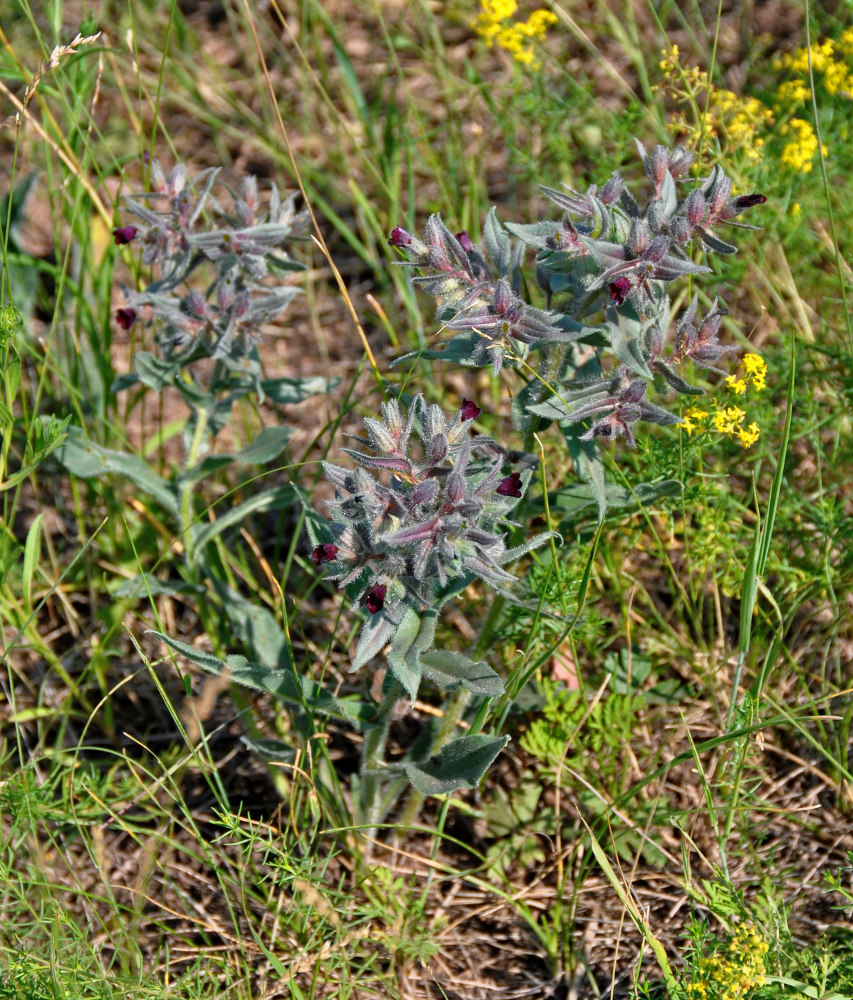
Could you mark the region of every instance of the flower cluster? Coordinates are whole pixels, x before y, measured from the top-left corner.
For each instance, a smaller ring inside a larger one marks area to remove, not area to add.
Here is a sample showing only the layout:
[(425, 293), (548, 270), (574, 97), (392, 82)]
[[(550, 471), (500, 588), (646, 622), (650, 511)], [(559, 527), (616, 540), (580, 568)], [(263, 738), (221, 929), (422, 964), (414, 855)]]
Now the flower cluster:
[[(819, 146), (817, 135), (811, 122), (795, 117), (783, 125), (780, 130), (781, 134), (786, 137), (786, 142), (780, 154), (780, 163), (793, 172), (808, 173), (812, 170)], [(825, 157), (828, 153), (828, 148), (824, 145), (820, 148)]]
[[(558, 317), (524, 303), (510, 282), (508, 240), (499, 241), (497, 248), (487, 248), (485, 256), (477, 250), (467, 233), (452, 234), (437, 215), (427, 221), (424, 242), (397, 226), (393, 231), (388, 243), (406, 252), (407, 265), (421, 272), (411, 279), (437, 300), (439, 316), (446, 329), (469, 335), (471, 346), (470, 363), (480, 366), (490, 365), (496, 377), (504, 364), (525, 358), (531, 344), (566, 339), (556, 322)], [(492, 229), (499, 225), (491, 214)]]
[(395, 399), (382, 404), (382, 419), (366, 418), (362, 450), (345, 450), (358, 466), (354, 470), (324, 462), (325, 474), (335, 488), (335, 499), (329, 502), (329, 518), (320, 532), (315, 526), (314, 564), (327, 566), (331, 577), (356, 595), (369, 616), (358, 645), (353, 670), (364, 664), (413, 620), (436, 613), (445, 601), (477, 577), (497, 589), (512, 583), (515, 578), (502, 567), (550, 537), (542, 534), (522, 546), (507, 549), (503, 536), (513, 525), (508, 517), (526, 487), (530, 472), (516, 470), (504, 475), (505, 453), (489, 438), (471, 435), (471, 423), (482, 411), (468, 399), (451, 419), (418, 395), (405, 413)]
[[(813, 73), (821, 78), (824, 87), (831, 96), (840, 93), (849, 98), (853, 97), (853, 75), (850, 65), (853, 60), (853, 28), (847, 28), (842, 34), (838, 42), (828, 38), (812, 46), (808, 49), (800, 48), (789, 54), (785, 54), (775, 61), (774, 66), (791, 72), (808, 81), (810, 65)], [(807, 86), (803, 84), (806, 96), (799, 100), (808, 100), (811, 96)], [(795, 80), (796, 84), (803, 80)]]
[[(530, 370), (529, 351), (543, 352), (537, 383), (522, 399), (528, 417), (555, 420), (566, 426), (591, 418), (589, 429), (576, 435), (579, 441), (622, 438), (634, 445), (633, 424), (640, 420), (661, 424), (677, 423), (678, 417), (646, 399), (649, 388), (701, 396), (703, 390), (686, 381), (692, 364), (720, 372), (715, 363), (730, 349), (717, 340), (725, 310), (715, 302), (703, 319), (697, 319), (697, 297), (674, 326), (670, 319), (669, 285), (677, 279), (711, 270), (690, 257), (693, 245), (708, 253), (731, 254), (736, 250), (718, 232), (722, 225), (743, 226), (740, 215), (766, 200), (762, 194), (733, 195), (731, 179), (716, 165), (704, 180), (687, 182), (694, 155), (681, 148), (655, 147), (651, 152), (636, 144), (652, 190), (644, 205), (636, 200), (617, 173), (599, 190), (595, 184), (584, 193), (543, 188), (544, 194), (564, 212), (561, 221), (500, 225), (493, 210), (485, 220), (482, 250), (465, 233), (455, 237), (435, 215), (428, 221), (424, 241), (397, 227), (388, 242), (404, 252), (407, 264), (418, 272), (412, 280), (437, 299), (442, 328), (456, 334), (439, 357), (474, 365), (491, 364), (496, 376), (504, 366)], [(561, 292), (568, 298), (563, 311), (536, 309), (521, 299), (520, 251), (510, 243), (510, 235), (536, 251), (537, 279), (551, 303)], [(586, 365), (583, 377), (578, 377), (567, 348), (576, 343), (597, 346), (596, 360)], [(589, 318), (598, 311), (604, 322), (590, 326)], [(679, 198), (677, 183), (693, 186)]]
[(533, 43), (543, 39), (548, 29), (557, 23), (557, 17), (550, 11), (543, 9), (536, 9), (526, 21), (514, 21), (518, 6), (516, 0), (481, 0), (478, 15), (472, 26), (480, 37), (510, 53), (514, 60), (533, 69), (540, 66), (535, 54)]
[[(708, 94), (707, 113), (700, 125), (706, 133), (721, 138), (729, 148), (742, 150), (747, 160), (754, 164), (761, 162), (766, 138), (762, 134), (773, 126), (775, 119), (773, 111), (757, 98), (737, 95), (729, 90), (712, 86), (707, 73), (696, 66), (686, 67), (681, 66), (678, 46), (674, 45), (663, 51), (660, 65), (665, 81), (665, 89), (681, 103), (703, 107)], [(673, 116), (669, 127), (676, 132), (689, 134), (696, 141), (699, 137), (699, 128), (689, 122), (684, 115)]]
[(678, 46), (665, 50), (660, 65), (664, 78), (663, 89), (679, 103), (694, 107), (705, 107), (707, 97), (707, 113), (698, 124), (691, 123), (684, 114), (674, 116), (670, 125), (672, 129), (698, 140), (700, 131), (718, 137), (728, 149), (740, 151), (749, 163), (759, 164), (774, 124), (781, 122), (777, 134), (784, 139), (779, 155), (779, 163), (791, 172), (808, 173), (812, 170), (819, 150), (826, 156), (828, 148), (820, 146), (813, 123), (802, 116), (801, 107), (811, 103), (809, 64), (829, 96), (853, 97), (853, 73), (849, 65), (853, 59), (853, 29), (846, 29), (838, 42), (827, 39), (807, 49), (798, 49), (775, 60), (774, 67), (797, 75), (780, 83), (771, 107), (754, 97), (736, 95), (732, 92), (712, 85), (706, 72), (696, 67), (685, 67), (680, 64)]
[(767, 942), (762, 938), (753, 925), (746, 923), (739, 926), (725, 949), (707, 957), (701, 957), (691, 981), (685, 985), (685, 993), (692, 1000), (739, 1000), (748, 996), (751, 991), (765, 984), (765, 957), (769, 949)]
[[(256, 177), (245, 177), (238, 193), (223, 183), (231, 204), (227, 210), (214, 194), (220, 168), (207, 169), (191, 180), (180, 163), (166, 177), (157, 160), (150, 161), (150, 191), (125, 197), (126, 210), (136, 219), (135, 224), (116, 227), (113, 233), (117, 245), (140, 245), (142, 264), (156, 267), (160, 276), (142, 291), (130, 296), (127, 305), (116, 312), (116, 322), (127, 330), (138, 320), (157, 321), (164, 355), (210, 356), (238, 370), (246, 370), (263, 326), (279, 316), (299, 290), (286, 284), (272, 289), (261, 281), (271, 271), (290, 271), (300, 269), (280, 249), (301, 223), (292, 197), (284, 201), (273, 184), (266, 207), (262, 207)], [(205, 265), (214, 273), (201, 276), (198, 270)]]
[[(706, 430), (711, 430), (734, 439), (744, 448), (749, 447), (757, 441), (760, 435), (760, 430), (756, 422), (746, 423), (746, 411), (736, 404), (728, 406), (718, 406), (712, 410), (705, 410), (695, 406), (689, 407), (682, 417), (681, 426), (689, 435)], [(726, 376), (725, 383), (730, 392), (737, 396), (744, 396), (750, 388), (757, 393), (766, 387), (767, 366), (765, 361), (756, 353), (747, 353), (742, 360), (743, 373)]]

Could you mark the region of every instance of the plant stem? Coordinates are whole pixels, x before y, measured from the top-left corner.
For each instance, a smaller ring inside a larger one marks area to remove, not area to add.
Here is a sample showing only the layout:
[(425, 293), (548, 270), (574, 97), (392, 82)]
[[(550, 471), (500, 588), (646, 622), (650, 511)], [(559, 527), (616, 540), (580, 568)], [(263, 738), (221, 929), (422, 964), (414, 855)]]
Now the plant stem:
[(367, 824), (369, 828), (366, 832), (370, 838), (374, 835), (376, 826), (381, 821), (382, 791), (381, 771), (391, 719), (391, 713), (402, 692), (402, 687), (396, 679), (376, 710), (377, 724), (374, 728), (366, 730), (362, 747), (362, 757), (359, 794), (360, 809), (359, 822)]
[[(460, 685), (451, 696), (445, 704), (443, 721), (430, 747), (430, 756), (434, 756), (450, 740), (467, 705), (470, 697), (469, 692)], [(425, 795), (413, 787), (397, 821), (399, 826), (405, 829), (413, 825), (425, 799)]]
[[(194, 479), (188, 478), (182, 483), (180, 505), (181, 517), (180, 532), (186, 550), (187, 562), (191, 565), (194, 560), (194, 540), (193, 531), (194, 511), (193, 506)], [(196, 421), (193, 434), (187, 454), (185, 466), (187, 472), (191, 471), (198, 462), (200, 453), (205, 440), (208, 423), (208, 411), (204, 408), (194, 408)]]
[[(430, 748), (430, 756), (437, 754), (452, 737), (455, 730), (470, 699), (470, 693), (460, 685), (445, 703), (443, 721)], [(489, 640), (503, 612), (505, 605), (505, 598), (499, 594), (494, 594), (490, 607), (472, 651), (472, 656), (476, 658), (482, 655), (488, 647)], [(426, 797), (416, 789), (412, 788), (398, 820), (399, 827), (405, 828), (413, 825)]]

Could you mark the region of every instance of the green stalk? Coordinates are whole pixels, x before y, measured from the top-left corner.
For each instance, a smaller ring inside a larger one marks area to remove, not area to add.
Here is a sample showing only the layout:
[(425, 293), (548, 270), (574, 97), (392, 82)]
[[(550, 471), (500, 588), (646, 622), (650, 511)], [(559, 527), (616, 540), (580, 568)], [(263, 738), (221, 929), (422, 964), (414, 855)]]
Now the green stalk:
[(359, 822), (368, 825), (367, 836), (372, 837), (381, 818), (382, 798), (382, 783), (380, 775), (385, 753), (392, 711), (402, 692), (402, 686), (395, 680), (376, 711), (377, 725), (373, 728), (366, 731), (362, 747), (362, 757), (359, 794), (360, 810)]
[[(430, 756), (436, 755), (451, 738), (468, 703), (470, 694), (461, 684), (451, 696), (445, 704), (442, 723), (430, 747)], [(413, 787), (398, 819), (398, 825), (404, 829), (413, 826), (425, 799), (425, 795)]]
[[(194, 512), (193, 497), (195, 480), (191, 478), (186, 478), (181, 487), (180, 509), (181, 513), (180, 533), (184, 543), (188, 565), (194, 562), (194, 537), (193, 532)], [(205, 440), (208, 423), (208, 411), (204, 408), (195, 408), (196, 423), (186, 458), (186, 469), (189, 473), (198, 463), (200, 453)]]

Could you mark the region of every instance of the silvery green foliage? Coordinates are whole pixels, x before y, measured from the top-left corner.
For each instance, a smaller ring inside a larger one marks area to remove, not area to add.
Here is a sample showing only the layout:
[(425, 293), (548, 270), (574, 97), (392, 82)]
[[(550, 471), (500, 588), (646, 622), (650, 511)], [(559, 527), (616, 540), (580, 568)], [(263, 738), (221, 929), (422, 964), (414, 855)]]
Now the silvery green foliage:
[(288, 258), (283, 248), (305, 221), (296, 213), (293, 196), (284, 200), (273, 183), (266, 204), (262, 207), (256, 177), (245, 176), (237, 192), (219, 180), (219, 168), (207, 169), (191, 180), (180, 163), (166, 177), (156, 159), (150, 163), (150, 191), (125, 197), (126, 210), (137, 222), (114, 230), (117, 244), (140, 243), (142, 263), (156, 268), (159, 274), (144, 290), (128, 297), (127, 308), (118, 311), (117, 322), (126, 328), (138, 320), (158, 323), (161, 351), (167, 360), (195, 361), (208, 356), (241, 374), (258, 374), (257, 344), (263, 326), (277, 319), (300, 289), (286, 284), (269, 285), (261, 282), (268, 274), (302, 269)]
[[(681, 277), (706, 274), (711, 269), (690, 259), (690, 247), (726, 256), (736, 250), (715, 233), (722, 223), (752, 229), (737, 221), (743, 211), (767, 200), (760, 194), (731, 197), (732, 182), (717, 165), (701, 182), (686, 178), (694, 157), (684, 149), (658, 146), (649, 154), (639, 141), (637, 146), (651, 190), (643, 203), (637, 200), (617, 173), (600, 190), (594, 184), (584, 193), (541, 189), (564, 212), (560, 221), (500, 225), (492, 209), (484, 226), (482, 251), (463, 232), (454, 236), (436, 215), (429, 219), (424, 242), (397, 227), (388, 242), (404, 251), (415, 274), (412, 281), (438, 299), (438, 316), (444, 328), (457, 333), (442, 350), (420, 353), (473, 366), (491, 364), (496, 375), (504, 365), (537, 371), (526, 390), (519, 394), (515, 415), (526, 432), (551, 419), (562, 424), (570, 443), (623, 437), (634, 445), (633, 425), (639, 420), (660, 424), (676, 423), (679, 417), (647, 399), (650, 390), (697, 395), (704, 391), (687, 380), (690, 363), (711, 369), (727, 349), (717, 342), (724, 309), (715, 303), (698, 321), (698, 298), (673, 325), (671, 318), (670, 285)], [(550, 311), (535, 309), (521, 298), (519, 266), (525, 246), (536, 251), (536, 279), (545, 294)], [(526, 360), (530, 351), (539, 351), (539, 362)]]
[(367, 611), (352, 669), (358, 669), (390, 643), (389, 667), (414, 700), (422, 672), (421, 655), (431, 649), (438, 613), (443, 604), (477, 578), (498, 589), (516, 580), (503, 567), (551, 537), (542, 533), (521, 546), (506, 548), (505, 535), (514, 525), (509, 516), (530, 480), (530, 469), (501, 477), (505, 456), (491, 439), (470, 435), (471, 420), (464, 409), (448, 420), (440, 408), (417, 396), (405, 412), (395, 399), (383, 404), (381, 419), (367, 418), (364, 422), (367, 437), (359, 442), (361, 449), (346, 449), (356, 465), (355, 469), (324, 463), (326, 475), (336, 489), (326, 522), (313, 519), (314, 563), (328, 565), (329, 575), (353, 594)]

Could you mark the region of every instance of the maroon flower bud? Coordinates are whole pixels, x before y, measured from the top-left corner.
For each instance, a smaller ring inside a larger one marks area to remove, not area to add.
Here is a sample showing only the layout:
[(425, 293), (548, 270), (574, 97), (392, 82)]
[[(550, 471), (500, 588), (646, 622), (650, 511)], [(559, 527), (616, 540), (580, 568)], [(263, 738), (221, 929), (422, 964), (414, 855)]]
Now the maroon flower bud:
[(695, 154), (689, 152), (681, 146), (676, 146), (674, 150), (669, 154), (669, 171), (674, 178), (678, 178), (686, 174), (695, 159)]
[(612, 204), (617, 200), (624, 189), (624, 182), (619, 174), (613, 173), (610, 178), (603, 186), (598, 196), (600, 201), (606, 205)]
[(611, 300), (618, 306), (622, 305), (631, 289), (631, 282), (627, 277), (622, 276), (610, 283), (608, 287)]
[(394, 228), (388, 241), (389, 245), (394, 247), (403, 248), (411, 245), (413, 241), (411, 236), (406, 230), (399, 226)]
[(700, 190), (694, 190), (688, 197), (686, 201), (686, 211), (687, 219), (691, 226), (695, 226), (700, 225), (704, 217), (706, 205), (704, 196)]
[(478, 418), (483, 411), (476, 404), (476, 403), (463, 397), (460, 413), (462, 420), (472, 420)]
[(651, 158), (651, 176), (657, 186), (661, 185), (666, 175), (668, 167), (668, 151), (666, 147), (659, 145), (654, 148)]
[(637, 256), (642, 255), (649, 243), (649, 229), (645, 222), (641, 220), (635, 220), (632, 224), (628, 242), (632, 255)]
[(753, 194), (740, 196), (735, 199), (735, 207), (740, 211), (765, 203), (767, 200), (766, 196), (754, 192)]
[(325, 543), (317, 546), (312, 553), (312, 559), (315, 565), (318, 566), (324, 563), (334, 561), (339, 550), (337, 546), (331, 543)]
[(135, 321), (136, 317), (136, 312), (134, 309), (126, 308), (121, 308), (116, 311), (116, 320), (119, 326), (125, 330), (129, 330)]
[(509, 283), (502, 278), (496, 283), (493, 299), (493, 306), (496, 313), (501, 316), (505, 315), (510, 309), (512, 302), (512, 292)]
[(377, 614), (382, 610), (387, 589), (384, 584), (376, 584), (365, 596), (365, 603), (368, 611), (372, 614)]
[(515, 472), (501, 480), (495, 491), (500, 495), (511, 497), (520, 498), (522, 494), (521, 489), (522, 486), (520, 472)]
[(464, 250), (468, 253), (474, 252), (475, 246), (468, 233), (464, 230), (455, 234), (457, 239)]
[(128, 226), (115, 228), (112, 232), (116, 245), (126, 245), (130, 243), (137, 234), (138, 230), (135, 226), (130, 225)]

